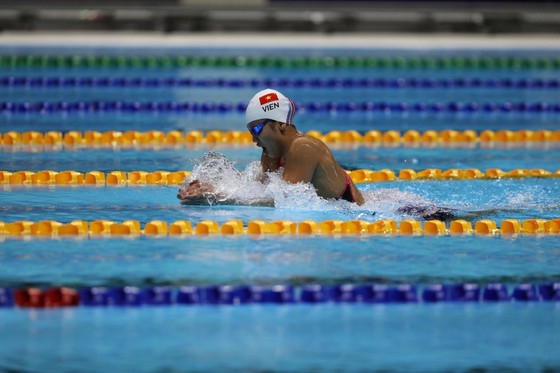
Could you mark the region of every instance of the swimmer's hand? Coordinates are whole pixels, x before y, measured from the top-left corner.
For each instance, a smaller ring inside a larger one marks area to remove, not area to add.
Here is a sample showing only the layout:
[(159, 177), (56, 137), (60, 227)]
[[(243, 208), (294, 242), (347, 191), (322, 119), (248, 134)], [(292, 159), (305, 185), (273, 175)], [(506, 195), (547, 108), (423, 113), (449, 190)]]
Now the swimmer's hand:
[(181, 200), (181, 205), (204, 205), (208, 206), (217, 205), (237, 205), (260, 206), (274, 206), (274, 200), (265, 200), (257, 199), (250, 201), (240, 202), (234, 199), (225, 197), (218, 194), (213, 186), (209, 183), (198, 180), (194, 180), (187, 185), (179, 189), (177, 196), (177, 198)]
[(182, 205), (202, 205), (212, 204), (214, 200), (215, 202), (216, 196), (214, 192), (214, 188), (211, 184), (199, 181), (200, 180), (195, 180), (190, 182), (187, 186), (180, 188), (176, 197), (181, 200)]

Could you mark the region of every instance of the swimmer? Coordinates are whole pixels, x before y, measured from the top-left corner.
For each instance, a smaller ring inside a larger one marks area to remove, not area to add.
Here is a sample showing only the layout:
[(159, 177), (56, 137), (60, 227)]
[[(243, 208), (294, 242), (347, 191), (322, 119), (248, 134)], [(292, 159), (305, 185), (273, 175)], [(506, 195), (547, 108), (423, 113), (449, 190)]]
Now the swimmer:
[[(318, 196), (326, 199), (343, 200), (360, 205), (364, 204), (364, 198), (345, 171), (336, 161), (331, 151), (321, 140), (300, 133), (296, 128), (293, 122), (296, 109), (294, 103), (288, 98), (278, 91), (269, 88), (259, 92), (251, 99), (246, 110), (245, 122), (255, 144), (262, 149), (260, 163), (263, 170), (260, 182), (266, 182), (266, 172), (282, 171), (283, 180), (290, 183), (310, 183), (315, 189)], [(177, 196), (183, 205), (203, 203), (213, 192), (213, 186), (198, 180), (193, 180), (187, 186), (180, 189)]]
[[(262, 150), (258, 182), (266, 184), (270, 178), (269, 173), (280, 172), (283, 181), (290, 183), (306, 183), (312, 186), (319, 197), (330, 200), (344, 200), (359, 206), (364, 205), (365, 200), (361, 192), (356, 187), (344, 169), (338, 164), (329, 148), (321, 140), (300, 133), (294, 125), (295, 105), (291, 100), (278, 91), (269, 88), (259, 92), (251, 99), (246, 110), (245, 120), (253, 141)], [(181, 188), (177, 195), (183, 205), (233, 204), (242, 203), (227, 195), (227, 191), (217, 188), (216, 184), (207, 180), (199, 180), (196, 176), (189, 180), (189, 184)], [(451, 220), (455, 218), (454, 210), (442, 208), (422, 199), (418, 196), (414, 196), (409, 203), (404, 203), (395, 212), (421, 219)], [(217, 177), (238, 172), (230, 162), (226, 162), (223, 155), (209, 154), (206, 167), (211, 169)], [(274, 206), (274, 200), (262, 199), (257, 197), (242, 204), (265, 206)]]

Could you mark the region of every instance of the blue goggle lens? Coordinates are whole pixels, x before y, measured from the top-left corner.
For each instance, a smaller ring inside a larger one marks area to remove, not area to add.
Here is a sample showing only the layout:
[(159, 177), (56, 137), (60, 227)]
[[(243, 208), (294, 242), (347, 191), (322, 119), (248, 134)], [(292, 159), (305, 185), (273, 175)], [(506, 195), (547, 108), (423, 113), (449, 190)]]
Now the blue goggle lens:
[(255, 136), (259, 136), (263, 130), (264, 127), (268, 122), (270, 120), (266, 119), (260, 123), (250, 128), (249, 131)]

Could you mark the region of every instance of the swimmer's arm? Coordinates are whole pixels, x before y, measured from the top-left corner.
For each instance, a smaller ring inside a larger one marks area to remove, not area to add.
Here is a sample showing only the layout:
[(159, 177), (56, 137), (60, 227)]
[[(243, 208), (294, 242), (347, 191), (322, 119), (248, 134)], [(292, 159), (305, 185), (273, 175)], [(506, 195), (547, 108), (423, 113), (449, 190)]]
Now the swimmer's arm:
[(255, 206), (274, 207), (274, 200), (256, 200), (248, 202), (240, 202), (234, 199), (219, 199), (214, 196), (209, 195), (207, 196), (198, 196), (186, 198), (182, 199), (178, 196), (181, 200), (181, 205), (198, 206), (230, 205)]
[(279, 169), (280, 159), (278, 158), (271, 158), (263, 151), (261, 155), (261, 159), (260, 160), (261, 164), (262, 174), (258, 176), (257, 180), (262, 183), (266, 183), (268, 181), (268, 177), (267, 172), (274, 172)]
[(176, 197), (181, 200), (181, 205), (201, 205), (210, 204), (210, 202), (215, 196), (214, 192), (214, 188), (211, 184), (197, 180), (192, 180), (189, 184), (180, 188)]
[(263, 174), (267, 172), (269, 168), (268, 163), (268, 159), (269, 157), (265, 154), (264, 149), (261, 154), (261, 158), (260, 160), (261, 164), (261, 168), (263, 172)]
[(262, 174), (258, 175), (257, 180), (262, 183), (265, 183), (268, 179), (266, 172), (269, 171), (268, 161), (268, 157), (265, 153), (264, 150), (261, 155), (261, 160), (260, 158)]
[(193, 180), (186, 186), (179, 189), (177, 196), (177, 198), (181, 200), (181, 205), (200, 205), (204, 206), (221, 205), (239, 205), (262, 206), (274, 206), (274, 201), (272, 200), (256, 199), (250, 202), (240, 203), (235, 199), (223, 197), (215, 192), (214, 188), (211, 184), (197, 180)]

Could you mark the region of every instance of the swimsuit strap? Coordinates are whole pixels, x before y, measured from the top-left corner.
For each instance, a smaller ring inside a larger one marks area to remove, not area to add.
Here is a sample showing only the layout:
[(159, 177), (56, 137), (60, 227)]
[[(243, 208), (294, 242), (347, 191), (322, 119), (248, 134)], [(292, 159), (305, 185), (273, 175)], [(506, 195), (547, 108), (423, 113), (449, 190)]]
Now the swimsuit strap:
[(352, 184), (350, 176), (345, 172), (344, 173), (345, 179), (346, 181), (345, 188), (337, 199), (343, 199), (352, 203), (356, 201), (353, 192), (352, 188)]

